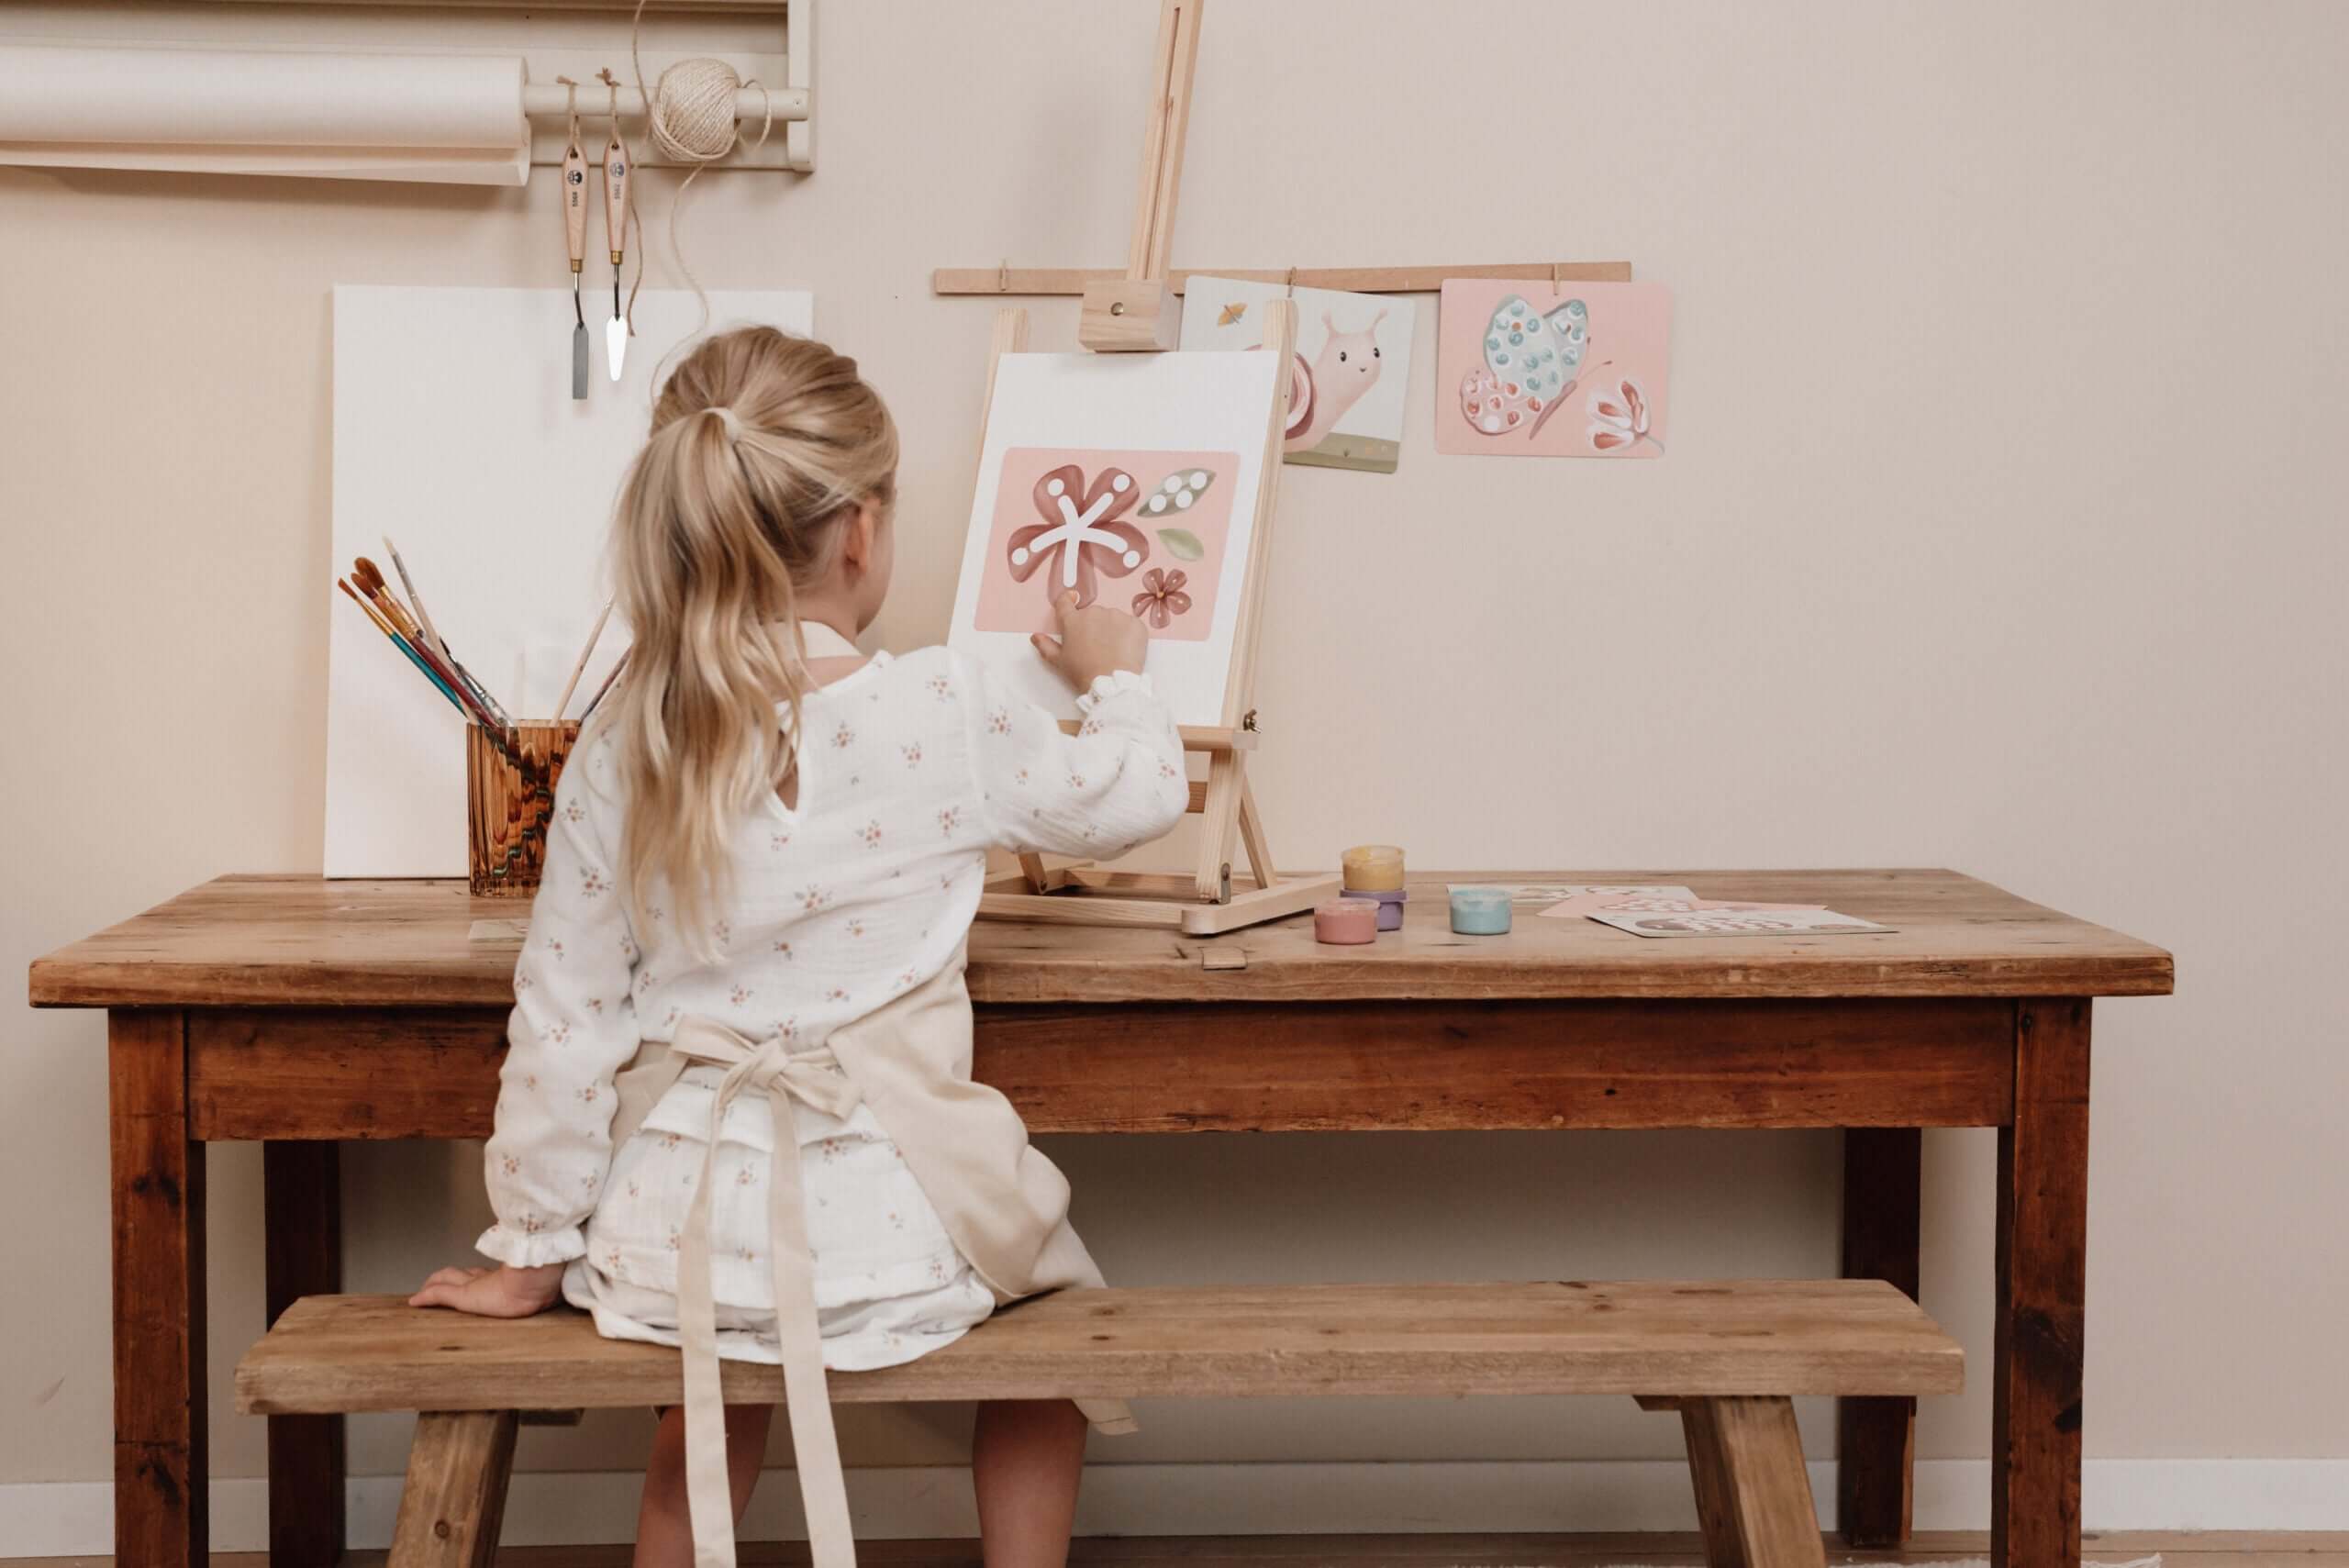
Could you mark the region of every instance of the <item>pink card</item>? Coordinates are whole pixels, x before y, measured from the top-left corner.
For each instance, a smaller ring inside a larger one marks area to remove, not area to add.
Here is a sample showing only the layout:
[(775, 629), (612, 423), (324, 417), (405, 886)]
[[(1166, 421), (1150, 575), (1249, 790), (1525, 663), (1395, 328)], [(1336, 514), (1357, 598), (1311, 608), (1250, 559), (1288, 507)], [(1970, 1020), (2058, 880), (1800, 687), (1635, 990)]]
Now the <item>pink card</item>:
[(1435, 433), (1438, 451), (1453, 454), (1653, 458), (1663, 455), (1667, 402), (1671, 295), (1663, 284), (1640, 283), (1550, 284), (1453, 278), (1442, 284), (1439, 325)]
[(1005, 452), (976, 603), (974, 628), (990, 632), (1049, 631), (1052, 627), (1052, 603), (1072, 588), (1082, 604), (1098, 603), (1130, 610), (1148, 622), (1153, 640), (1205, 640), (1214, 622), (1218, 582), (1222, 574), (1238, 455), (1232, 452), (1014, 448)]

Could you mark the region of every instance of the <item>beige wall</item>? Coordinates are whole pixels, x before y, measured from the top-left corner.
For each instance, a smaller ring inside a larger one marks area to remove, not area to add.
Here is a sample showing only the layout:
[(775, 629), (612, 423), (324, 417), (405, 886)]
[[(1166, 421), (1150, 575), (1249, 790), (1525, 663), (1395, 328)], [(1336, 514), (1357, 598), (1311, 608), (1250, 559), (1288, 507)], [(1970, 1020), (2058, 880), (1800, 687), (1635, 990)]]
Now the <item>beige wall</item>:
[[(1434, 300), (1425, 299), (1401, 474), (1289, 470), (1273, 571), (1260, 792), (1288, 860), (1326, 864), (1347, 841), (1396, 839), (1420, 866), (1951, 864), (2178, 951), (2181, 995), (2099, 1008), (2087, 1448), (2091, 1456), (2344, 1457), (2341, 1129), (2349, 1077), (2333, 922), (2298, 912), (2349, 878), (2341, 819), (2349, 330), (2349, 10), (2328, 5), (1703, 6), (1226, 4), (1209, 14), (1174, 253), (1184, 264), (1264, 265), (1627, 257), (1678, 295), (1671, 458), (1628, 465), (1439, 459), (1430, 448)], [(0, 970), (221, 872), (314, 869), (320, 858), (331, 286), (345, 282), (542, 285), (557, 272), (552, 185), (500, 192), (0, 171), (0, 646), (10, 682)], [(934, 265), (1110, 261), (1123, 253), (1151, 6), (1016, 0), (970, 6), (828, 0), (822, 18), (820, 172), (705, 180), (686, 228), (707, 283), (812, 286), (822, 333), (863, 360), (907, 433), (904, 575), (879, 631), (897, 647), (941, 633), (966, 498), (989, 301), (932, 298)], [(1832, 1271), (1834, 1138), (1746, 1134), (1063, 1141), (1088, 1238), (1127, 1281)], [(104, 1477), (109, 1471), (104, 1032), (96, 1016), (9, 1010), (1, 1104), (0, 1482)], [(1307, 1410), (1165, 1409), (1113, 1459), (1668, 1456), (1672, 1429), (1608, 1406), (1387, 1407), (1341, 1425)], [(352, 1288), (395, 1289), (462, 1250), (483, 1208), (471, 1151), (355, 1147), (347, 1160)], [(1992, 1137), (1928, 1138), (1926, 1299), (1982, 1365), (1989, 1347)], [(212, 1155), (215, 1389), (259, 1323), (258, 1156), (226, 1147)], [(952, 1457), (950, 1418), (859, 1413), (852, 1446), (868, 1462)], [(530, 1463), (594, 1468), (630, 1462), (642, 1429), (618, 1418), (536, 1440)], [(1921, 1455), (1987, 1452), (1988, 1385), (1923, 1412)], [(257, 1472), (260, 1431), (214, 1412), (221, 1474)], [(1563, 68), (1516, 70), (1488, 106), (1504, 42), (1565, 46)], [(396, 1424), (362, 1424), (359, 1466), (395, 1466)], [(1037, 341), (1071, 342), (1073, 306), (1042, 303)]]

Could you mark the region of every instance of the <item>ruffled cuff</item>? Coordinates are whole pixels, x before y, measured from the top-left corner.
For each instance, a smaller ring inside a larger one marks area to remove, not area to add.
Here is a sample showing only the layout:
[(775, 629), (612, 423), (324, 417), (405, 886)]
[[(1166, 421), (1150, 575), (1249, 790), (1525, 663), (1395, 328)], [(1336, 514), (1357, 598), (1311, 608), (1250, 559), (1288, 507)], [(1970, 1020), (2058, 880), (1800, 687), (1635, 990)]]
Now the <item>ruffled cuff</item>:
[(1155, 701), (1154, 689), (1147, 673), (1120, 670), (1097, 677), (1088, 691), (1077, 696), (1076, 705), (1080, 712), (1089, 717), (1097, 707), (1117, 696), (1131, 692), (1137, 692)]
[(493, 1260), (515, 1267), (536, 1267), (568, 1262), (584, 1256), (586, 1250), (583, 1232), (578, 1225), (526, 1234), (495, 1224), (476, 1240), (476, 1251)]

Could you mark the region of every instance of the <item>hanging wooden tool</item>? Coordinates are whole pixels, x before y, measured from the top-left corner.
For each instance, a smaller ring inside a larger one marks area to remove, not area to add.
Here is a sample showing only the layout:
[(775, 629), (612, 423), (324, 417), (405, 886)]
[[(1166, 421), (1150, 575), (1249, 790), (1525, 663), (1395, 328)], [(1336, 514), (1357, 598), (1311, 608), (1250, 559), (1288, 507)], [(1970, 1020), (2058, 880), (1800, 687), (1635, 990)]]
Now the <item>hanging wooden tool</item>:
[(568, 142), (561, 167), (566, 241), (574, 297), (574, 329), (572, 340), (572, 399), (584, 400), (588, 396), (590, 348), (581, 294), (583, 283), (587, 208), (585, 199), (586, 160), (579, 137), (579, 127), (575, 108), (576, 84), (565, 77), (564, 83), (572, 96), (573, 109), (568, 120)]
[[(1260, 741), (1252, 699), (1254, 664), (1285, 432), (1285, 401), (1276, 395), (1269, 407), (1254, 523), (1236, 613), (1230, 667), (1220, 725), (1182, 728), (1184, 749), (1207, 758), (1207, 779), (1191, 785), (1191, 810), (1203, 817), (1195, 868), (1188, 876), (1118, 872), (1085, 864), (1049, 870), (1041, 855), (1022, 855), (1019, 872), (990, 880), (979, 914), (1051, 923), (1163, 927), (1203, 936), (1295, 914), (1338, 892), (1338, 873), (1281, 876), (1244, 774), (1246, 762)], [(1180, 308), (1166, 280), (1166, 261), (1188, 115), (1202, 0), (1163, 0), (1134, 230), (1125, 274), (1087, 288), (1079, 329), (1081, 343), (1096, 351), (1166, 351), (1179, 337)], [(999, 359), (1026, 350), (1027, 312), (1013, 306), (998, 312), (988, 361), (986, 406), (992, 406)], [(1264, 345), (1278, 364), (1289, 362), (1297, 335), (1294, 306), (1281, 299), (1267, 306)], [(1253, 882), (1235, 888), (1231, 861), (1236, 838), (1243, 849)]]

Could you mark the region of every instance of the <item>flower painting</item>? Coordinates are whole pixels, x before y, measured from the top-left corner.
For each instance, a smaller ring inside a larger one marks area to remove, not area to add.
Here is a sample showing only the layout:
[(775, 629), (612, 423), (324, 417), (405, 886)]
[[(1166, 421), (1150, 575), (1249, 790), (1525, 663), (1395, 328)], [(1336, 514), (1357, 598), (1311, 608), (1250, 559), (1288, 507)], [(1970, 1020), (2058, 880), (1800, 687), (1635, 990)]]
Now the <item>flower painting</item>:
[(1438, 450), (1456, 454), (1652, 458), (1663, 456), (1671, 306), (1669, 291), (1660, 284), (1630, 283), (1548, 283), (1453, 278), (1443, 283), (1439, 333), (1436, 430)]
[(1053, 602), (1073, 592), (1080, 605), (1104, 604), (1129, 610), (1147, 623), (1153, 639), (1204, 640), (1213, 624), (1215, 586), (1222, 569), (1237, 453), (1202, 451), (1092, 450), (1015, 447), (1006, 452), (980, 583), (975, 622), (978, 630), (1026, 632), (1052, 629)]

